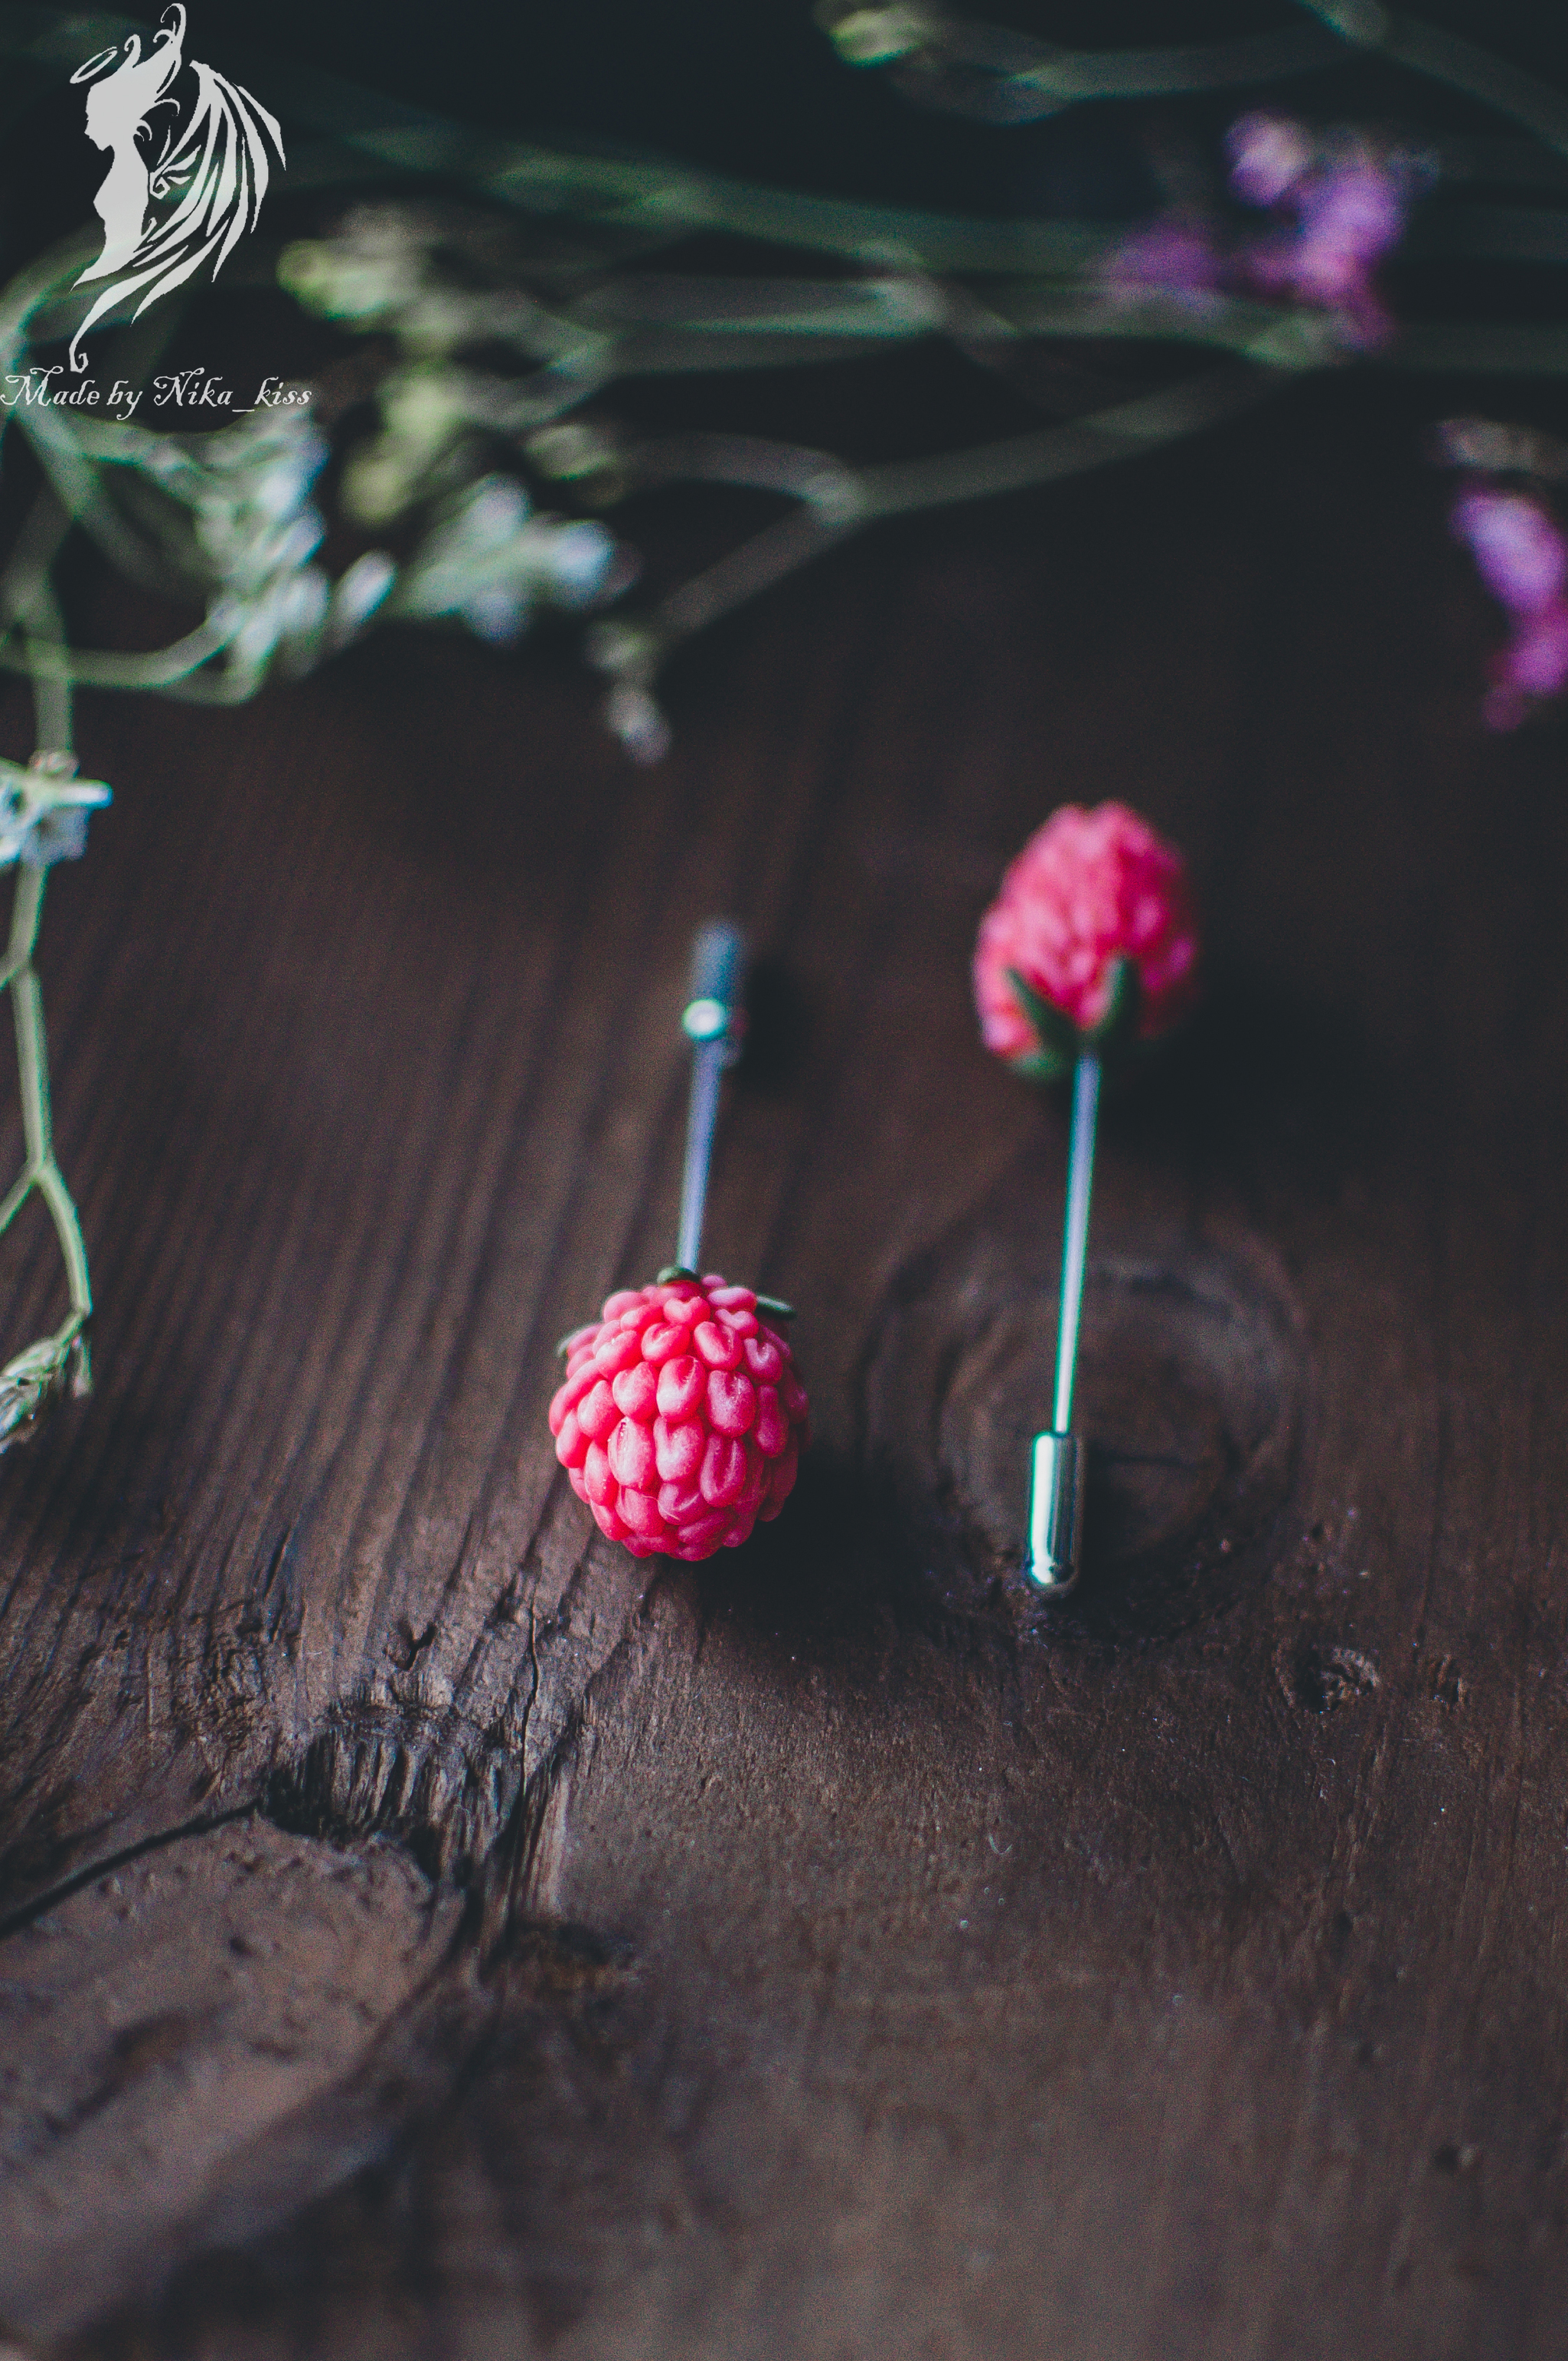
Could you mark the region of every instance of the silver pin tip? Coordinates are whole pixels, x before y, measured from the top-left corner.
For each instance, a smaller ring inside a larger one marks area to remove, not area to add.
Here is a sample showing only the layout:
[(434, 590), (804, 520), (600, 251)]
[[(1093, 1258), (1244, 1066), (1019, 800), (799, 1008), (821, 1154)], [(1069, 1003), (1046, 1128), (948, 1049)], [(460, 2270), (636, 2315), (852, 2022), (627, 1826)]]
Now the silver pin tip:
[(1035, 1436), (1031, 1455), (1028, 1537), (1024, 1571), (1036, 1588), (1058, 1598), (1071, 1590), (1079, 1576), (1081, 1551), (1086, 1454), (1081, 1438), (1070, 1433), (1045, 1433)]

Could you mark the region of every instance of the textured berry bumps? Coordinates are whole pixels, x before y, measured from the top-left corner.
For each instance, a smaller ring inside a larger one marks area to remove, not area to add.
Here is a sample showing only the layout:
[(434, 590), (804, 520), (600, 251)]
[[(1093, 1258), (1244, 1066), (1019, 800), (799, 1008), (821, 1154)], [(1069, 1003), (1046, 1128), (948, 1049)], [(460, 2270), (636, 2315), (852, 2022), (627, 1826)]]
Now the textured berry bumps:
[(701, 1279), (684, 1276), (609, 1297), (600, 1320), (568, 1339), (567, 1378), (552, 1402), (549, 1420), (558, 1458), (603, 1532), (639, 1556), (658, 1553), (693, 1562), (745, 1541), (757, 1521), (774, 1518), (795, 1482), (799, 1454), (808, 1438), (808, 1407), (787, 1339), (768, 1318), (768, 1301), (712, 1274)]
[(1004, 874), (1000, 895), (981, 921), (972, 971), (985, 1046), (1021, 1069), (1047, 1079), (1068, 1069), (1080, 1049), (1118, 1047), (1123, 1032), (1146, 1042), (1167, 1031), (1185, 1014), (1197, 995), (1198, 931), (1184, 864), (1177, 851), (1126, 806), (1109, 801), (1091, 809), (1064, 806), (1032, 837)]

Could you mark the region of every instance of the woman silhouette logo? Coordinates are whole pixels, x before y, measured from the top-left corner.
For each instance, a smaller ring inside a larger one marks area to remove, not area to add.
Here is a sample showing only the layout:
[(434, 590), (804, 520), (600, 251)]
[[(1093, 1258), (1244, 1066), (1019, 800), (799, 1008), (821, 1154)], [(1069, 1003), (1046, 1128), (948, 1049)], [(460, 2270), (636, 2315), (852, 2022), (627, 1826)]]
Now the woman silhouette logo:
[[(80, 341), (107, 311), (142, 289), (133, 317), (192, 276), (211, 257), (214, 275), (256, 221), (269, 181), (269, 144), (280, 167), (286, 162), (279, 124), (251, 95), (201, 61), (189, 60), (197, 89), (188, 112), (169, 93), (184, 68), (185, 8), (170, 6), (146, 56), (137, 34), (88, 60), (71, 78), (88, 84), (84, 123), (88, 139), (112, 156), (93, 203), (105, 229), (102, 253), (74, 283), (108, 280), (69, 346), (71, 369), (86, 368)], [(153, 155), (153, 115), (165, 108), (173, 116)]]

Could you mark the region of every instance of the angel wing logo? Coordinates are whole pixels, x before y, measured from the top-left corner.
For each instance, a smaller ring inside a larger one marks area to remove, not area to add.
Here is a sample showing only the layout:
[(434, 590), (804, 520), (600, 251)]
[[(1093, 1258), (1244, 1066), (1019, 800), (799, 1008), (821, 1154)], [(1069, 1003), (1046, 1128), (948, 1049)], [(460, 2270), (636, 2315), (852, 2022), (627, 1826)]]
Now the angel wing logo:
[[(279, 123), (250, 94), (200, 60), (189, 60), (197, 89), (188, 110), (170, 93), (184, 67), (185, 6), (168, 7), (145, 56), (137, 33), (89, 60), (71, 77), (72, 83), (89, 83), (85, 104), (86, 137), (112, 159), (93, 203), (105, 229), (103, 251), (74, 284), (108, 280), (70, 343), (71, 368), (78, 372), (87, 366), (80, 342), (105, 313), (138, 290), (145, 290), (133, 317), (188, 280), (210, 259), (214, 275), (256, 222), (270, 175), (269, 148), (280, 168), (286, 162)], [(153, 118), (165, 109), (171, 116), (158, 140)]]

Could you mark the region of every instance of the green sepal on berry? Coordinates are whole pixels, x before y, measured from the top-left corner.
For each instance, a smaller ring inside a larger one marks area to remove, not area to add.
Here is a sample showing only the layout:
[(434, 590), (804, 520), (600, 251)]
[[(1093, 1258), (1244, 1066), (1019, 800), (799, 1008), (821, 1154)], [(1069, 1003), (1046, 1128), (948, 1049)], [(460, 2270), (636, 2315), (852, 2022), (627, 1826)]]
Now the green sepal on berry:
[(1008, 978), (1020, 1005), (1035, 1034), (1036, 1047), (1007, 1060), (1014, 1071), (1025, 1078), (1047, 1083), (1060, 1080), (1071, 1071), (1080, 1052), (1080, 1034), (1069, 1016), (1043, 998), (1016, 970), (1008, 970)]
[(1103, 1063), (1111, 1063), (1137, 1049), (1144, 995), (1138, 969), (1131, 959), (1119, 958), (1113, 966), (1105, 1011), (1094, 1027), (1080, 1038), (1082, 1049), (1099, 1057)]
[(1138, 1040), (1143, 995), (1138, 970), (1133, 960), (1123, 958), (1113, 961), (1105, 1009), (1092, 1028), (1080, 1029), (1066, 1013), (1044, 998), (1016, 970), (1008, 970), (1008, 979), (1035, 1036), (1035, 1047), (1007, 1060), (1013, 1071), (1028, 1079), (1049, 1084), (1069, 1076), (1080, 1056), (1093, 1055), (1105, 1064), (1114, 1064), (1142, 1046)]

